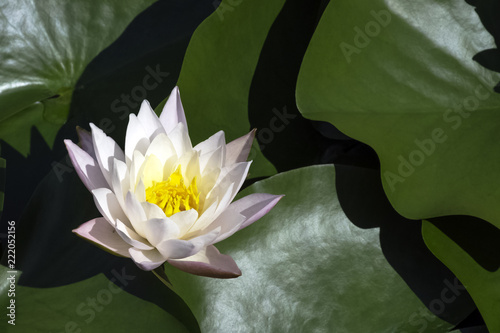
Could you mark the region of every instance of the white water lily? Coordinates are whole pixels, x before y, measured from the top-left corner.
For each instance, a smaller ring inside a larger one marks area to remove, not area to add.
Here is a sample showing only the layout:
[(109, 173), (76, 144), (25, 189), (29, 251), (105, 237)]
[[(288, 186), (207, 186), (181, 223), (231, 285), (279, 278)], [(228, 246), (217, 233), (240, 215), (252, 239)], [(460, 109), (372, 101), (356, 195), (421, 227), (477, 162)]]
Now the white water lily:
[(232, 202), (247, 176), (251, 162), (246, 162), (254, 137), (254, 131), (227, 144), (222, 130), (192, 148), (190, 137), (177, 86), (172, 92), (160, 116), (156, 115), (147, 101), (143, 101), (138, 115), (131, 114), (127, 128), (124, 152), (116, 143), (94, 124), (90, 124), (92, 132), (79, 131), (80, 147), (69, 140), (64, 140), (73, 164), (79, 176), (92, 195), (102, 217), (90, 220), (73, 231), (78, 235), (117, 255), (131, 258), (143, 270), (152, 270), (167, 262), (183, 271), (204, 276), (227, 278), (241, 276), (239, 268), (230, 256), (222, 254), (212, 245), (223, 240), (262, 217), (279, 201), (282, 196), (260, 193), (252, 194)]

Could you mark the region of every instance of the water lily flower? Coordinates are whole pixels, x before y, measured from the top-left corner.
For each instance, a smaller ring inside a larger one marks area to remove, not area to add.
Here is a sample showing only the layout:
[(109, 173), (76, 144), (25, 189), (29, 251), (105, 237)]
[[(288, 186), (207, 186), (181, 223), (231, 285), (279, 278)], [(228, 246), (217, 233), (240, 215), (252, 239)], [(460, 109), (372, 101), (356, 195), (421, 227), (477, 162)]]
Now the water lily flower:
[(220, 253), (214, 245), (256, 221), (272, 209), (283, 196), (261, 193), (251, 194), (233, 202), (247, 175), (251, 162), (246, 162), (255, 134), (255, 130), (227, 144), (222, 130), (193, 147), (188, 132), (188, 127), (177, 86), (172, 92), (160, 116), (156, 115), (146, 100), (142, 103), (139, 113), (130, 115), (126, 134), (124, 151), (100, 129), (91, 123), (91, 133), (79, 129), (80, 147), (69, 140), (64, 140), (70, 157), (81, 180), (92, 194), (96, 205), (102, 216), (89, 221), (72, 231), (115, 255), (131, 258), (142, 270), (153, 270), (166, 262), (186, 272), (208, 277), (230, 278), (240, 276), (241, 272), (232, 257)]

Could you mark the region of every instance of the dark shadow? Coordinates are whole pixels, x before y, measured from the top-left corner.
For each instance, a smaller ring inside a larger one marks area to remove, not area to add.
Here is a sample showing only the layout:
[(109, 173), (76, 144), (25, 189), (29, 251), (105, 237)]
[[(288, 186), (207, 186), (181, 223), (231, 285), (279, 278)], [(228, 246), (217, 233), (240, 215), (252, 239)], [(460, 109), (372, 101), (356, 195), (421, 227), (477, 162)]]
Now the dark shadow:
[(472, 257), (474, 260), (486, 270), (493, 272), (497, 271), (500, 267), (500, 235), (500, 230), (487, 221), (471, 216), (445, 216), (447, 217), (434, 218), (428, 220), (431, 222)]
[(378, 161), (374, 152), (367, 146), (344, 135), (329, 123), (308, 120), (303, 117), (296, 106), (295, 93), (296, 83), (301, 63), (310, 40), (328, 1), (289, 0), (285, 4), (270, 30), (263, 46), (251, 85), (249, 97), (249, 118), (251, 126), (257, 129), (256, 137), (264, 155), (280, 172), (314, 164), (339, 163), (377, 167)]
[[(476, 54), (473, 58), (477, 62), (484, 67), (495, 72), (500, 72), (500, 51), (498, 47), (500, 44), (500, 2), (496, 0), (464, 0), (470, 5), (475, 7), (475, 10), (479, 17), (485, 29), (491, 34), (495, 41), (497, 48), (484, 50)], [(500, 82), (494, 88), (495, 92), (500, 93)]]
[[(399, 215), (394, 209), (388, 200), (383, 190), (379, 170), (341, 165), (336, 165), (336, 187), (341, 206), (348, 218), (356, 225), (361, 228), (380, 228), (380, 239), (382, 250), (387, 260), (426, 306), (430, 305), (433, 300), (441, 298), (443, 289), (447, 287), (446, 281), (454, 283), (455, 277), (451, 271), (445, 266), (429, 251), (424, 242), (421, 233), (421, 221), (409, 220)], [(444, 311), (438, 316), (453, 324), (457, 324), (465, 318), (476, 308), (474, 303), (466, 291), (462, 291), (452, 303), (446, 305)]]
[(454, 328), (454, 329), (459, 330), (463, 333), (487, 333), (489, 332), (485, 325), (481, 325), (478, 323), (484, 323), (484, 321), (478, 309), (475, 309), (470, 315)]

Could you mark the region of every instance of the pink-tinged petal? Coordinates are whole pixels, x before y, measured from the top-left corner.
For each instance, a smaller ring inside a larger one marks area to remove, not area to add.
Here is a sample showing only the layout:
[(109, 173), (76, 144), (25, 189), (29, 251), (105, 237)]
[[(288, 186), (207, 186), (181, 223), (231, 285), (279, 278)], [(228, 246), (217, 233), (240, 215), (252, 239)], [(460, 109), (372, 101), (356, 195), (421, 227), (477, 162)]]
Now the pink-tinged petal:
[(221, 130), (213, 135), (211, 137), (195, 146), (193, 149), (199, 151), (201, 155), (202, 154), (205, 154), (216, 150), (217, 148), (225, 146), (225, 138), (224, 131)]
[(178, 123), (183, 123), (187, 131), (188, 128), (186, 119), (179, 92), (179, 88), (176, 86), (172, 91), (165, 105), (159, 118), (166, 132), (169, 133), (175, 128)]
[(211, 245), (190, 257), (182, 259), (169, 259), (167, 262), (173, 266), (185, 272), (196, 275), (215, 278), (235, 278), (241, 275), (241, 272), (234, 260), (228, 255), (221, 254), (215, 246)]
[(125, 142), (125, 154), (127, 161), (128, 166), (131, 162), (133, 155), (134, 151), (138, 151), (142, 154), (145, 154), (150, 143), (148, 134), (140, 122), (136, 115), (130, 114), (129, 118), (129, 122), (127, 128)]
[(166, 261), (161, 255), (156, 249), (150, 250), (141, 250), (133, 248), (130, 248), (129, 251), (131, 257), (138, 267), (143, 270), (150, 271), (162, 265)]
[(78, 175), (82, 181), (89, 191), (98, 188), (106, 188), (109, 186), (103, 175), (100, 167), (98, 166), (96, 161), (86, 152), (71, 141), (69, 140), (64, 140), (67, 149), (71, 160), (74, 167)]
[(275, 195), (264, 193), (255, 193), (244, 197), (232, 203), (231, 204), (228, 209), (234, 210), (244, 216), (245, 216), (245, 222), (241, 225), (240, 230), (246, 227), (259, 219), (268, 213), (285, 195)]
[(115, 222), (115, 228), (120, 237), (127, 243), (135, 248), (142, 250), (152, 250), (153, 248), (149, 242), (145, 239), (139, 235), (132, 229), (128, 227), (121, 221), (118, 218)]
[(181, 157), (187, 152), (192, 150), (192, 144), (188, 133), (187, 128), (183, 123), (178, 123), (177, 125), (168, 135), (175, 149), (177, 156)]
[(92, 129), (92, 133), (94, 149), (96, 154), (97, 161), (100, 167), (104, 177), (110, 186), (111, 184), (111, 178), (112, 174), (113, 162), (115, 158), (122, 161), (125, 161), (124, 151), (119, 147), (113, 139), (107, 136), (102, 130), (97, 127), (92, 123), (89, 124)]
[(165, 258), (170, 259), (179, 259), (189, 257), (195, 254), (207, 246), (212, 244), (212, 242), (216, 239), (220, 232), (220, 228), (219, 228), (200, 236), (188, 240), (174, 239), (167, 240), (160, 243), (156, 246), (158, 250)]
[(79, 146), (86, 152), (94, 159), (96, 159), (96, 157), (93, 145), (92, 134), (88, 131), (78, 126), (77, 125), (76, 129), (79, 139)]
[(144, 100), (141, 105), (137, 118), (142, 125), (145, 131), (149, 136), (149, 140), (152, 141), (157, 135), (161, 133), (166, 133), (158, 117), (151, 107), (148, 101)]
[(252, 146), (256, 131), (256, 129), (254, 129), (244, 136), (234, 140), (226, 145), (226, 160), (225, 165), (229, 166), (235, 163), (244, 162), (246, 161), (250, 152)]
[(94, 201), (99, 211), (106, 220), (113, 226), (115, 225), (115, 220), (118, 219), (129, 222), (123, 211), (121, 206), (118, 201), (114, 193), (110, 190), (106, 188), (92, 189), (92, 193), (94, 197)]
[(130, 245), (123, 241), (121, 237), (117, 234), (115, 229), (103, 218), (97, 218), (84, 223), (72, 231), (77, 234), (77, 235), (93, 243), (107, 251), (115, 255), (126, 257), (130, 257), (129, 251)]
[(150, 243), (154, 246), (156, 246), (163, 241), (175, 238), (179, 236), (179, 229), (177, 225), (172, 221), (168, 218), (155, 218), (147, 220), (144, 224), (144, 228), (146, 237)]

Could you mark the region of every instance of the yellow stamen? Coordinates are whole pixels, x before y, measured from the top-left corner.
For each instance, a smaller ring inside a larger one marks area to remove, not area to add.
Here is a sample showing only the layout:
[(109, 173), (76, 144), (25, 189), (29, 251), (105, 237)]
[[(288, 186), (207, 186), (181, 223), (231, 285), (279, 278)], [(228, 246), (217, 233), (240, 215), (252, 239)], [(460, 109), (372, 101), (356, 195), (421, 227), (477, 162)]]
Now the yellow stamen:
[(174, 173), (171, 174), (168, 180), (159, 182), (153, 181), (153, 185), (146, 189), (146, 201), (159, 206), (165, 213), (167, 217), (168, 217), (176, 213), (194, 208), (194, 209), (198, 210), (199, 206), (199, 195), (196, 183), (196, 176), (188, 187), (186, 186), (185, 181), (182, 175), (180, 166), (178, 166)]

